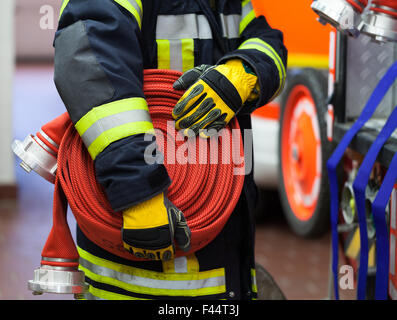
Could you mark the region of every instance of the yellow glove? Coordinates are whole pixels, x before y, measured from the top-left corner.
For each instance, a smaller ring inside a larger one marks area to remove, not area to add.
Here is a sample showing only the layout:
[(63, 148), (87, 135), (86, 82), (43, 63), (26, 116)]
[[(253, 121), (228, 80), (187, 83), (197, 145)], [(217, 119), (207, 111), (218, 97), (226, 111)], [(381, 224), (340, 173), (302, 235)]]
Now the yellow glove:
[(186, 251), (190, 251), (190, 241), (191, 233), (183, 214), (180, 210), (174, 206), (162, 192), (153, 198), (130, 208), (123, 212), (123, 227), (122, 234), (123, 244), (126, 249), (137, 257), (155, 260), (168, 260), (173, 258), (175, 253), (175, 244), (176, 242), (181, 250)]
[(249, 67), (239, 59), (232, 59), (221, 65), (216, 66), (202, 65), (192, 69), (183, 74), (174, 84), (174, 89), (181, 90), (189, 88), (184, 94), (174, 108), (172, 113), (173, 117), (176, 121), (175, 125), (177, 130), (183, 130), (184, 135), (188, 136), (200, 134), (205, 139), (226, 126), (230, 121), (241, 109), (243, 105), (255, 92), (254, 87), (258, 88), (257, 84), (258, 78)]

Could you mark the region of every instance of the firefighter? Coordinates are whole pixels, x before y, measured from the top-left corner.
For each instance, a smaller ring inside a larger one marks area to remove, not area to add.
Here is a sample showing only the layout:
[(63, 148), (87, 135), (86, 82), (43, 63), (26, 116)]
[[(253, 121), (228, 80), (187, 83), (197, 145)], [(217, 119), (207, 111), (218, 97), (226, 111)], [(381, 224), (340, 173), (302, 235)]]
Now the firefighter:
[(256, 17), (250, 0), (230, 0), (63, 0), (58, 29), (55, 35), (55, 65), (54, 80), (58, 91), (76, 128), (94, 161), (97, 178), (115, 212), (123, 212), (122, 235), (124, 246), (133, 255), (144, 259), (139, 261), (122, 259), (97, 246), (77, 226), (77, 244), (80, 256), (80, 268), (86, 272), (86, 281), (90, 286), (86, 299), (194, 298), (217, 299), (253, 299), (257, 296), (255, 273), (253, 208), (256, 202), (257, 194), (252, 172), (246, 176), (242, 194), (236, 207), (222, 231), (209, 245), (191, 255), (174, 258), (175, 248), (190, 250), (190, 232), (182, 212), (167, 199), (167, 189), (170, 184), (170, 179), (163, 164), (147, 164), (144, 159), (145, 149), (153, 142), (144, 140), (144, 133), (153, 128), (142, 87), (144, 69), (174, 69), (185, 73), (173, 86), (177, 89), (187, 90), (173, 111), (176, 128), (190, 134), (199, 134), (205, 139), (210, 129), (220, 130), (236, 116), (242, 129), (251, 129), (250, 113), (275, 98), (281, 91), (285, 83), (287, 51), (284, 46), (282, 33), (270, 27), (264, 16)]

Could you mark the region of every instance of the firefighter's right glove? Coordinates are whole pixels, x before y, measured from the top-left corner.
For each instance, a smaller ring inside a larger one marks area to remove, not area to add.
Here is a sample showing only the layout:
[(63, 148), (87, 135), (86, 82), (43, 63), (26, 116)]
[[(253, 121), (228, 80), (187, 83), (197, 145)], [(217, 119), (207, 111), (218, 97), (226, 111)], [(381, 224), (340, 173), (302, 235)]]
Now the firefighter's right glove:
[(138, 258), (143, 258), (153, 260), (169, 260), (174, 258), (175, 252), (175, 242), (180, 249), (186, 252), (190, 250), (190, 243), (191, 233), (184, 216), (182, 212), (170, 202), (163, 192), (153, 198), (130, 208), (123, 212), (123, 224), (122, 237), (124, 247)]

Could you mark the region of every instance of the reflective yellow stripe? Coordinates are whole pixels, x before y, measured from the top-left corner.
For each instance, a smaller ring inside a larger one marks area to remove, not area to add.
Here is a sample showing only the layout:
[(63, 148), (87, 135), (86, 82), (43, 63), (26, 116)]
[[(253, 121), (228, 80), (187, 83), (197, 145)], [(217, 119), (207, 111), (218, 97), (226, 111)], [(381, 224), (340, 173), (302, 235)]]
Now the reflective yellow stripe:
[[(139, 26), (139, 28), (141, 28), (142, 20), (142, 13), (143, 11), (142, 4), (141, 0), (113, 0), (117, 3), (131, 13), (135, 18)], [(63, 12), (70, 0), (64, 0), (61, 7), (60, 11), (59, 18), (62, 16)]]
[(69, 0), (64, 0), (61, 7), (59, 17), (59, 19), (62, 15), (64, 10), (69, 2)]
[(131, 13), (135, 18), (139, 26), (139, 28), (141, 28), (142, 22), (142, 4), (141, 0), (113, 0), (117, 3)]
[(194, 39), (173, 39), (169, 40), (165, 39), (157, 39), (158, 67), (160, 69), (170, 69), (179, 71), (184, 72), (194, 67)]
[(290, 68), (294, 68), (301, 67), (299, 68), (308, 67), (317, 68), (328, 69), (329, 65), (329, 57), (326, 55), (304, 54), (289, 54), (288, 57), (288, 67)]
[(278, 90), (275, 93), (271, 99), (272, 101), (281, 92), (285, 85), (286, 73), (285, 66), (280, 57), (272, 47), (264, 41), (258, 38), (251, 38), (242, 43), (239, 48), (240, 50), (251, 49), (255, 49), (260, 51), (264, 53), (270, 57), (274, 62), (279, 72), (279, 77), (280, 81)]
[(90, 154), (93, 159), (111, 143), (121, 139), (136, 134), (153, 132), (153, 126), (150, 117), (145, 99), (141, 98), (130, 98), (113, 102), (94, 108), (85, 115), (76, 123), (75, 127), (82, 138)]
[[(255, 12), (251, 3), (251, 1), (247, 0), (249, 1), (243, 1), (242, 5), (242, 9), (243, 13), (239, 27), (239, 32), (241, 36), (242, 33), (251, 21), (255, 19), (256, 15), (255, 16)], [(246, 15), (245, 13), (248, 9), (249, 11)]]
[(252, 287), (252, 291), (255, 293), (257, 293), (257, 286), (256, 275), (256, 271), (255, 269), (251, 269), (251, 275)]
[(96, 298), (110, 300), (147, 300), (149, 299), (145, 299), (133, 297), (116, 293), (111, 292), (96, 288), (91, 285), (89, 287), (89, 292), (85, 294), (85, 299), (88, 300), (96, 300)]
[[(95, 281), (115, 286), (131, 292), (159, 296), (159, 295), (172, 296), (202, 296), (222, 293), (226, 291), (225, 282), (225, 270), (222, 268), (213, 270), (194, 273), (183, 273), (179, 274), (173, 273), (169, 274), (136, 268), (108, 261), (94, 256), (78, 247), (78, 249), (81, 259), (79, 268), (85, 272), (86, 276)], [(221, 285), (209, 286), (214, 283), (218, 283)], [(201, 282), (202, 286), (197, 287)]]
[(158, 63), (158, 69), (170, 69), (170, 41), (168, 40), (156, 40), (157, 42)]
[(194, 40), (192, 39), (181, 39), (182, 43), (182, 72), (184, 72), (193, 68), (194, 68)]

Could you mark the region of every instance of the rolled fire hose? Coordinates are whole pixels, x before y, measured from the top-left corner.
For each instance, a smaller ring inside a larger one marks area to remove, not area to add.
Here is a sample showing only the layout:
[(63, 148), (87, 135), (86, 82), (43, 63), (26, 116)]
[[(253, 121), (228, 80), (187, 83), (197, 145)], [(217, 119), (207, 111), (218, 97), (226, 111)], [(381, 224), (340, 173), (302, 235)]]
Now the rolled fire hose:
[[(339, 299), (338, 280), (338, 248), (339, 248), (337, 227), (339, 214), (339, 206), (338, 179), (336, 169), (350, 143), (359, 131), (372, 116), (380, 103), (397, 77), (397, 61), (389, 69), (377, 85), (360, 115), (358, 119), (344, 136), (327, 162), (327, 169), (329, 176), (330, 190), (331, 200), (330, 204), (331, 224), (332, 246), (332, 269), (334, 277), (334, 281), (335, 299)], [(365, 211), (361, 209), (359, 214), (360, 236), (361, 247), (360, 252), (360, 262), (358, 278), (357, 299), (365, 299), (366, 295), (366, 285), (368, 266), (368, 249), (367, 226), (365, 215)], [(377, 222), (375, 225), (377, 234), (382, 233), (385, 227), (377, 215)], [(377, 262), (381, 260), (377, 253)], [(381, 236), (381, 241), (385, 238)], [(385, 212), (385, 208), (383, 208), (383, 213)]]
[[(183, 211), (192, 233), (190, 252), (176, 251), (176, 256), (188, 255), (202, 248), (212, 241), (221, 231), (235, 207), (241, 194), (244, 180), (244, 174), (236, 174), (236, 169), (242, 172), (245, 161), (235, 161), (243, 158), (243, 144), (240, 129), (236, 118), (231, 121), (223, 135), (206, 140), (199, 138), (183, 138), (180, 133), (168, 129), (167, 122), (173, 121), (171, 114), (173, 108), (183, 93), (172, 88), (173, 83), (182, 73), (169, 70), (144, 70), (144, 91), (154, 126), (165, 136), (167, 141), (175, 144), (175, 151), (187, 143), (196, 146), (196, 162), (183, 164), (177, 162), (169, 164), (167, 160), (169, 152), (165, 143), (165, 150), (161, 150), (165, 159), (164, 164), (170, 176), (172, 183), (168, 190), (168, 198)], [(123, 248), (121, 235), (122, 221), (122, 214), (112, 210), (105, 196), (102, 188), (96, 181), (93, 162), (79, 135), (69, 119), (62, 118), (58, 120), (66, 130), (60, 143), (57, 161), (58, 165), (55, 182), (53, 213), (53, 226), (42, 252), (42, 266), (69, 267), (77, 267), (79, 256), (67, 223), (66, 216), (68, 203), (76, 219), (78, 225), (86, 236), (97, 245), (120, 257), (132, 260), (139, 260), (129, 253)], [(216, 141), (220, 141), (217, 151), (205, 153), (203, 162), (203, 153), (199, 147), (203, 145), (203, 140), (209, 152)], [(221, 148), (228, 144), (232, 148)]]

